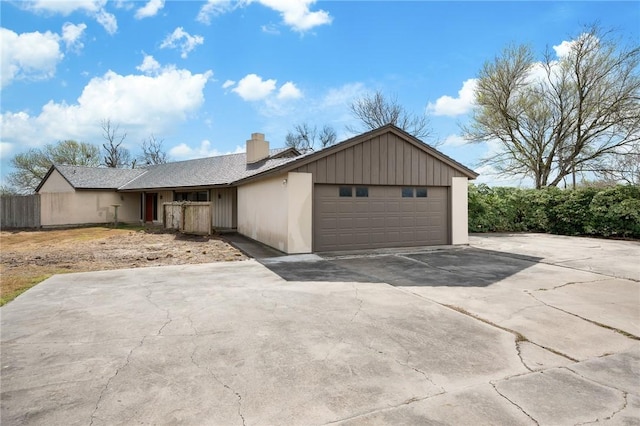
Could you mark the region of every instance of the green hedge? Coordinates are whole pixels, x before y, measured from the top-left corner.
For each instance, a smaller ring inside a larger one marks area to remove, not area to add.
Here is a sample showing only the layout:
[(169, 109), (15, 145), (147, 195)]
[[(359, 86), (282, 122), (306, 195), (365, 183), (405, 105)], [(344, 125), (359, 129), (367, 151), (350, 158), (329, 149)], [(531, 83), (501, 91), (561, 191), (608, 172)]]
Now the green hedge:
[(479, 185), (469, 184), (469, 232), (540, 232), (567, 235), (588, 235), (610, 237), (640, 238), (640, 186), (618, 186), (606, 188), (585, 187), (573, 190), (562, 190), (557, 188), (533, 189), (502, 187), (491, 188), (483, 184)]

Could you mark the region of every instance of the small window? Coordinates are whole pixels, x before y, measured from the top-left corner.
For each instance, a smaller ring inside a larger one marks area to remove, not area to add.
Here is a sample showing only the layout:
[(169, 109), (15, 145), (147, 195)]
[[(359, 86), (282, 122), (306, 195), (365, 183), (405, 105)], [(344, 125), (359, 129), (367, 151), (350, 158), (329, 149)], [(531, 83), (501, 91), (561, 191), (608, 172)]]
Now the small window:
[(352, 197), (352, 187), (342, 187), (342, 185), (339, 189), (339, 196), (342, 197)]
[(414, 194), (413, 188), (405, 187), (403, 187), (402, 190), (402, 197), (405, 198), (411, 198), (415, 195)]
[(368, 197), (368, 187), (356, 187), (356, 197)]
[(427, 196), (427, 188), (416, 188), (416, 197), (422, 198), (426, 198)]

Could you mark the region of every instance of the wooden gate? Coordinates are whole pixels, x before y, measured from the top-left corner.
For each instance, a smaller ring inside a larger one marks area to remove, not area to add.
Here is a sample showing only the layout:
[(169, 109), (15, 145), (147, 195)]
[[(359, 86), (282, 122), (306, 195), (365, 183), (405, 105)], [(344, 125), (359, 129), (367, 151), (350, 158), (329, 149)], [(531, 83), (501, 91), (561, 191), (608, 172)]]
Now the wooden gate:
[(166, 229), (176, 229), (184, 233), (189, 234), (210, 235), (212, 227), (211, 224), (211, 202), (172, 202), (163, 204), (163, 224)]

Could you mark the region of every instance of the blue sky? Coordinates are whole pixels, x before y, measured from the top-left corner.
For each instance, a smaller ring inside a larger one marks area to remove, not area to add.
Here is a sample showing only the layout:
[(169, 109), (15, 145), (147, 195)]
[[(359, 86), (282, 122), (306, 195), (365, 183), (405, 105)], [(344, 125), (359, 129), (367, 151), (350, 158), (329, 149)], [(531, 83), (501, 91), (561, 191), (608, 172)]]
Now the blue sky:
[(493, 59), (508, 44), (530, 44), (538, 54), (577, 37), (584, 26), (595, 23), (618, 32), (623, 39), (637, 43), (640, 38), (640, 2), (590, 1), (491, 2), (254, 0), (236, 1), (111, 1), (99, 0), (53, 1), (0, 1), (2, 57), (1, 122), (0, 154), (2, 179), (11, 171), (9, 160), (17, 153), (66, 139), (102, 144), (100, 120), (109, 119), (127, 133), (125, 144), (136, 155), (142, 140), (152, 134), (162, 140), (173, 161), (240, 151), (252, 132), (264, 132), (272, 147), (283, 146), (286, 133), (299, 123), (334, 126), (340, 140), (351, 136), (344, 127), (356, 124), (347, 107), (353, 99), (376, 90), (396, 99), (410, 112), (428, 115), (434, 136), (424, 142), (440, 141), (439, 150), (482, 173), (478, 182), (498, 184), (528, 183), (492, 175), (489, 168), (477, 168), (477, 161), (493, 148), (487, 144), (464, 145), (460, 137), (459, 124), (467, 122), (472, 105), (474, 80), (485, 61)]

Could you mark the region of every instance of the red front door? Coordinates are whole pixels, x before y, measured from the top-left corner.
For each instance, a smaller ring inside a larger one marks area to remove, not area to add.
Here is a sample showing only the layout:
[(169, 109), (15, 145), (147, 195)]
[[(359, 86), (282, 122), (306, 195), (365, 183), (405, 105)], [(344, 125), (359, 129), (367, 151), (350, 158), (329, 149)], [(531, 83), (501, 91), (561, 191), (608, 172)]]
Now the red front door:
[(156, 195), (157, 194), (153, 194), (147, 193), (145, 197), (145, 222), (152, 222), (154, 219), (154, 203)]

